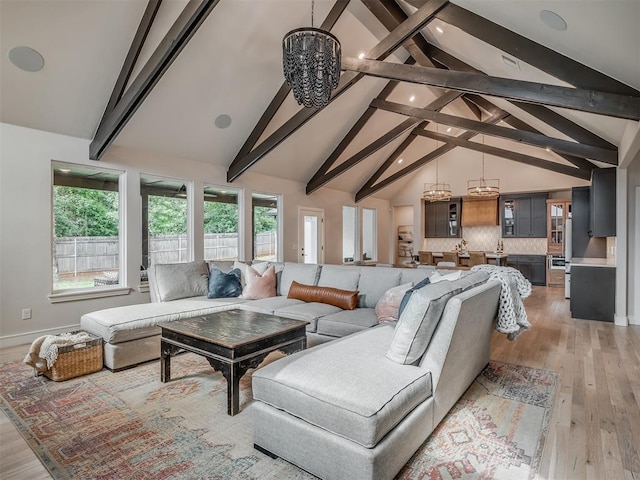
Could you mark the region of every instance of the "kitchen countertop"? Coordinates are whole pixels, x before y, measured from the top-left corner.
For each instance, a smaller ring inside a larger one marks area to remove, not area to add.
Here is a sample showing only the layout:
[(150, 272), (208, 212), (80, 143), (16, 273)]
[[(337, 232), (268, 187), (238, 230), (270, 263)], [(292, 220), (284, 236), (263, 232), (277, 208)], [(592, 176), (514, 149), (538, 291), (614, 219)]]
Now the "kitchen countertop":
[(586, 258), (572, 257), (571, 260), (571, 267), (577, 266), (578, 267), (582, 266), (595, 267), (616, 267), (615, 258)]
[[(509, 254), (505, 253), (500, 253), (486, 252), (486, 257), (490, 259), (494, 259), (507, 258)], [(467, 253), (459, 253), (458, 256), (460, 258), (470, 258), (470, 255)], [(442, 252), (432, 252), (433, 257), (441, 257), (443, 256)]]

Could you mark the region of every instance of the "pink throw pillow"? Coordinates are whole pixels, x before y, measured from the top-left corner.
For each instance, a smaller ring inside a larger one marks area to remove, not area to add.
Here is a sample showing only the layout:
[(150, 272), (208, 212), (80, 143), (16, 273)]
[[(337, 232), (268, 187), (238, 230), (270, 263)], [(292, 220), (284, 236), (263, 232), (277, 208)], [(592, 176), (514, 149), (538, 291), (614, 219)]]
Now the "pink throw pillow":
[(393, 287), (386, 291), (379, 300), (376, 305), (375, 310), (379, 323), (398, 320), (398, 315), (400, 304), (406, 292), (414, 285), (410, 282), (405, 284)]
[(242, 294), (242, 298), (247, 299), (259, 299), (272, 297), (276, 296), (276, 279), (275, 266), (270, 265), (262, 275), (252, 268), (246, 268), (245, 273), (247, 282)]

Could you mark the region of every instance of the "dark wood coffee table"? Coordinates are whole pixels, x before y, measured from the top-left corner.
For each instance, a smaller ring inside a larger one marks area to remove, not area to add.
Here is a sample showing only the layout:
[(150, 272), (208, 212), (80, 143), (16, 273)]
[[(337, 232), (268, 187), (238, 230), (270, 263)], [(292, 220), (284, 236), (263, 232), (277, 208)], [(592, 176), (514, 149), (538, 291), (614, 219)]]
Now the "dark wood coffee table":
[(271, 315), (235, 309), (181, 320), (160, 323), (161, 332), (161, 382), (170, 381), (170, 357), (181, 351), (188, 351), (204, 356), (215, 370), (220, 371), (227, 381), (228, 414), (232, 416), (239, 412), (239, 380), (249, 369), (257, 367), (269, 353), (278, 350), (286, 354), (306, 349), (306, 326), (309, 322), (283, 318)]

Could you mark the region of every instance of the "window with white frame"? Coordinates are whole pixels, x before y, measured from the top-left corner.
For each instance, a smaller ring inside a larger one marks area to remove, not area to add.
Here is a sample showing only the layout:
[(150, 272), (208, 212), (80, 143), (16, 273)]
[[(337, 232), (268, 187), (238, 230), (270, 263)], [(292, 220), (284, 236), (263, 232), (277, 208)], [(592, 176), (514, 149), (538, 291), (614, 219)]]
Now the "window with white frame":
[(204, 186), (204, 260), (237, 260), (239, 256), (239, 191), (233, 188), (209, 186)]
[(142, 257), (141, 264), (143, 271), (153, 263), (177, 263), (191, 261), (190, 240), (188, 234), (188, 222), (187, 181), (143, 174), (140, 178), (140, 186), (142, 210)]
[(343, 206), (343, 262), (346, 263), (354, 262), (357, 258), (358, 232), (358, 227), (357, 216), (358, 208), (354, 206)]
[(278, 261), (278, 243), (279, 221), (278, 197), (276, 195), (259, 193), (252, 193), (252, 217), (253, 259), (267, 261)]
[(366, 208), (362, 208), (362, 260), (367, 261), (377, 261), (377, 213), (376, 209)]
[(120, 284), (120, 270), (121, 246), (119, 237), (121, 220), (120, 201), (120, 178), (123, 172), (64, 163), (54, 161), (52, 165), (53, 171), (53, 243), (52, 248), (53, 270), (53, 291), (60, 291), (101, 287)]

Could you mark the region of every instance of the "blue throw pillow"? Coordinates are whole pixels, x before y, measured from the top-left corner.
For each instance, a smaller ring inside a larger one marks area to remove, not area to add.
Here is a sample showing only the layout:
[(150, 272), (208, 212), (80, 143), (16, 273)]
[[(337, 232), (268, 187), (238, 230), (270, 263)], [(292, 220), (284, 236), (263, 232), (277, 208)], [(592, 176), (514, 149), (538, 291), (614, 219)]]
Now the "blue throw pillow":
[(400, 319), (402, 313), (409, 301), (413, 292), (420, 289), (420, 288), (424, 287), (430, 283), (430, 279), (431, 278), (427, 277), (421, 281), (414, 286), (405, 293), (399, 307), (398, 314), (398, 319)]
[(237, 297), (242, 294), (241, 275), (240, 269), (233, 269), (228, 273), (224, 273), (220, 270), (212, 267), (209, 273), (208, 290), (208, 298), (226, 298)]

